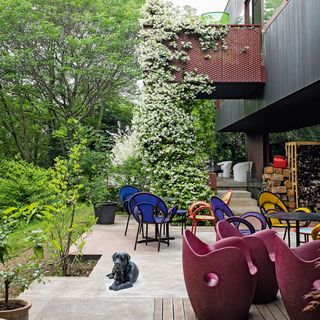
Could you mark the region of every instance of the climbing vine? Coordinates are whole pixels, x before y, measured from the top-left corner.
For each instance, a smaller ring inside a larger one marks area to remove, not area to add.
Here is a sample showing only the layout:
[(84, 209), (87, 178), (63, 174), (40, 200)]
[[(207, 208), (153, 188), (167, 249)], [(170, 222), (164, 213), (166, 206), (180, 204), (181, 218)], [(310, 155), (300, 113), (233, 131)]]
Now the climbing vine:
[[(191, 8), (179, 9), (170, 3), (160, 0), (147, 0), (142, 12), (142, 29), (140, 34), (143, 41), (139, 49), (139, 60), (143, 73), (143, 86), (141, 103), (136, 122), (143, 157), (143, 165), (152, 191), (162, 196), (175, 197), (181, 205), (186, 205), (196, 199), (204, 199), (208, 200), (209, 192), (207, 185), (207, 175), (201, 152), (201, 147), (196, 141), (196, 133), (193, 119), (190, 113), (189, 103), (194, 101), (199, 93), (209, 94), (215, 89), (213, 84), (207, 76), (198, 74), (197, 70), (185, 71), (181, 70), (181, 66), (190, 59), (189, 52), (193, 44), (189, 41), (184, 41), (178, 36), (182, 33), (197, 36), (202, 49), (205, 53), (207, 59), (211, 59), (210, 52), (227, 49), (225, 38), (228, 32), (228, 27), (223, 26), (214, 28), (207, 25), (199, 18)], [(177, 72), (183, 72), (181, 81), (175, 81)]]

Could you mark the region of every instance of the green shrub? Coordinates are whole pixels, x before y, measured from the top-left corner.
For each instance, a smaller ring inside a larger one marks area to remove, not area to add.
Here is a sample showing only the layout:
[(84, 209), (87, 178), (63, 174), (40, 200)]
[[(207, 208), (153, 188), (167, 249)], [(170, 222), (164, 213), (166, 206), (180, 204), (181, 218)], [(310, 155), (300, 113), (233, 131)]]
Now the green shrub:
[(15, 207), (20, 207), (35, 202), (44, 203), (49, 204), (52, 196), (52, 191), (49, 187), (50, 174), (47, 170), (21, 160), (0, 160), (0, 208)]

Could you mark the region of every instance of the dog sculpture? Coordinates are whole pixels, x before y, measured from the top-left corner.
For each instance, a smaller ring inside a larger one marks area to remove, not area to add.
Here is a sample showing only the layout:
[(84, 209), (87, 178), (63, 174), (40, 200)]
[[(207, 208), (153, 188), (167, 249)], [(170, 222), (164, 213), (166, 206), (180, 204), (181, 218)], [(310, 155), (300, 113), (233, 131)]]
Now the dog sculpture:
[(129, 254), (122, 252), (115, 252), (112, 257), (114, 264), (112, 271), (106, 276), (110, 279), (114, 279), (113, 284), (108, 289), (116, 291), (132, 287), (134, 282), (136, 281), (139, 275), (139, 270), (136, 264), (132, 261), (130, 261), (131, 258)]

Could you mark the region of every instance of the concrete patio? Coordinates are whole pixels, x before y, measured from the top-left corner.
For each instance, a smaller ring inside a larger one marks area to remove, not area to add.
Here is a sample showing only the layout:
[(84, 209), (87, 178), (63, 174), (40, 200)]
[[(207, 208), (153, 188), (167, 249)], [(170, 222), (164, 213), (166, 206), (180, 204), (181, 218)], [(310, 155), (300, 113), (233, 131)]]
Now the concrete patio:
[[(170, 226), (170, 232), (176, 239), (171, 241), (169, 248), (166, 244), (161, 244), (161, 251), (157, 253), (157, 243), (149, 243), (147, 247), (144, 243), (138, 244), (136, 252), (133, 250), (134, 240), (136, 232), (136, 222), (132, 220), (126, 238), (124, 234), (126, 216), (117, 216), (114, 225), (95, 225), (92, 232), (88, 235), (84, 254), (98, 254), (102, 255), (90, 276), (86, 278), (76, 277), (51, 277), (45, 279), (45, 284), (34, 282), (27, 291), (20, 296), (32, 302), (33, 306), (30, 311), (30, 320), (99, 319), (130, 319), (151, 320), (156, 318), (157, 309), (162, 301), (171, 301), (177, 305), (184, 305), (184, 319), (194, 319), (188, 300), (183, 278), (181, 258), (182, 237), (180, 226)], [(108, 289), (113, 281), (105, 277), (111, 271), (113, 265), (111, 256), (116, 251), (124, 251), (130, 254), (132, 259), (138, 266), (140, 270), (140, 275), (133, 288), (115, 292)], [(209, 242), (215, 240), (215, 235), (212, 227), (199, 227), (196, 234), (202, 239)], [(251, 313), (251, 319), (264, 319), (254, 316), (254, 314), (260, 315), (259, 310), (253, 306)], [(173, 319), (173, 317), (166, 317), (162, 315), (163, 319)], [(281, 300), (277, 302), (281, 307)]]

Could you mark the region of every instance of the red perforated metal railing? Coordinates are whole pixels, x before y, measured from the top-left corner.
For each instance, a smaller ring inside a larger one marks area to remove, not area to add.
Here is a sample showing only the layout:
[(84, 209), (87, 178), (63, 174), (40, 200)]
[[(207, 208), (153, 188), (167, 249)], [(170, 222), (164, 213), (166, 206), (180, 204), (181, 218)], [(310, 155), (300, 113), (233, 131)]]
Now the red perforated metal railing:
[[(191, 41), (192, 47), (188, 52), (190, 60), (185, 63), (177, 63), (181, 69), (176, 75), (176, 81), (181, 81), (183, 75), (183, 71), (190, 71), (195, 70), (201, 74), (207, 75), (218, 87), (218, 83), (222, 83), (225, 88), (239, 84), (237, 88), (244, 84), (248, 94), (260, 84), (264, 84), (265, 81), (264, 68), (262, 64), (261, 45), (261, 31), (260, 26), (246, 26), (232, 25), (226, 39), (227, 45), (227, 50), (221, 49), (221, 45), (217, 51), (210, 50), (208, 51), (203, 51), (200, 46), (197, 35), (180, 34), (180, 41)], [(209, 54), (211, 58), (205, 58)], [(250, 84), (252, 84), (252, 88), (249, 88)], [(241, 95), (239, 98), (243, 98)]]

